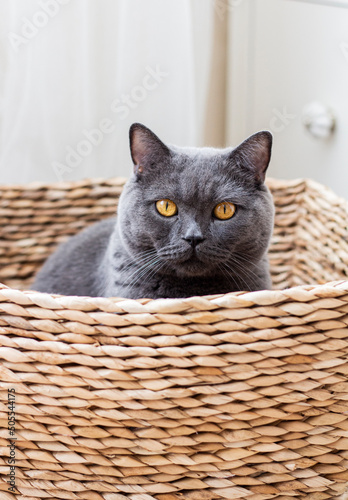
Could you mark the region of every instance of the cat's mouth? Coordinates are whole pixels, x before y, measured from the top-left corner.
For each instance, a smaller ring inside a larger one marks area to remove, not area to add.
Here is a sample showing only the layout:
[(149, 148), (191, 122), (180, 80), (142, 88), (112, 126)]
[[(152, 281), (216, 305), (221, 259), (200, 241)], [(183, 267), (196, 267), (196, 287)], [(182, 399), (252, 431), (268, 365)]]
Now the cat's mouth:
[(219, 267), (227, 257), (222, 249), (211, 248), (204, 245), (188, 246), (188, 245), (184, 247), (182, 244), (175, 244), (158, 250), (158, 255), (163, 263), (164, 261), (166, 265), (162, 268), (165, 273), (175, 272), (178, 276), (201, 276), (209, 274), (214, 274)]
[(190, 256), (183, 261), (182, 263), (187, 264), (204, 264), (203, 260), (200, 258), (196, 250), (194, 248)]
[(172, 254), (166, 258), (167, 262), (171, 264), (171, 267), (175, 269), (176, 273), (179, 275), (190, 276), (188, 275), (195, 276), (206, 275), (210, 268), (213, 267), (212, 264), (211, 258), (203, 252), (196, 248), (191, 248), (179, 253)]
[(197, 253), (194, 253), (187, 259), (178, 263), (175, 267), (176, 272), (178, 276), (189, 276), (194, 277), (205, 276), (209, 275), (213, 272), (214, 268), (210, 262), (209, 263), (202, 260), (198, 257)]

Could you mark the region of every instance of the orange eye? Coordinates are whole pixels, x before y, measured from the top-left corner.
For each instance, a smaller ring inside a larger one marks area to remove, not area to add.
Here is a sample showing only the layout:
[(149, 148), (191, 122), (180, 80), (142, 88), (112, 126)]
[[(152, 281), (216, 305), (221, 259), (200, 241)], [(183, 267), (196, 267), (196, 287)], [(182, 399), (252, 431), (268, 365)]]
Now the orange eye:
[(156, 206), (157, 210), (160, 214), (164, 216), (169, 217), (176, 215), (178, 211), (177, 209), (177, 205), (172, 201), (168, 199), (164, 199), (156, 202)]
[(215, 217), (221, 220), (225, 220), (230, 219), (234, 215), (236, 210), (236, 206), (232, 203), (228, 202), (221, 202), (214, 208), (213, 213)]

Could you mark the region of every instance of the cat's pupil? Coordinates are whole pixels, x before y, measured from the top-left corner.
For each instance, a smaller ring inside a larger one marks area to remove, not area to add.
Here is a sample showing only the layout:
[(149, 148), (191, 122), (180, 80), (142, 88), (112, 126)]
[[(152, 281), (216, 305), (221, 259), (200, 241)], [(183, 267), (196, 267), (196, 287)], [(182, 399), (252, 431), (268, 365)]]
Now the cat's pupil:
[(169, 204), (167, 200), (166, 205), (166, 211), (168, 211), (168, 208)]
[(224, 212), (226, 215), (226, 205), (224, 203)]

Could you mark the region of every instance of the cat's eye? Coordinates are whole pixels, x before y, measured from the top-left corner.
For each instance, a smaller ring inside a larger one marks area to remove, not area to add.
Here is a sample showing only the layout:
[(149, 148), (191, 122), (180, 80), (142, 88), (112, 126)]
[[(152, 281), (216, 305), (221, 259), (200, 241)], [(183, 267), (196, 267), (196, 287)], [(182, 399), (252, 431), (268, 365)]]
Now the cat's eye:
[(168, 199), (164, 199), (156, 202), (156, 207), (158, 212), (162, 215), (167, 217), (171, 217), (177, 214), (178, 210), (177, 209), (177, 205), (172, 201)]
[(233, 203), (229, 202), (222, 202), (215, 206), (215, 207), (213, 211), (214, 216), (218, 219), (222, 220), (226, 220), (232, 218), (236, 211), (236, 207)]

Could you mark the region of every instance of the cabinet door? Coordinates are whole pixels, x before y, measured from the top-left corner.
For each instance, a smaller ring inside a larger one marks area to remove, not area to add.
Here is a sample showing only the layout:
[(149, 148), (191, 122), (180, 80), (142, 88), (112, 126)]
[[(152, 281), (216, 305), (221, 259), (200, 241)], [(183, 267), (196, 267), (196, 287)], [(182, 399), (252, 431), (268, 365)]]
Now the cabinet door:
[[(263, 129), (272, 130), (274, 137), (274, 153), (269, 175), (280, 178), (309, 177), (329, 186), (339, 194), (348, 198), (348, 0), (302, 0), (243, 0), (230, 11), (230, 41), (228, 137), (230, 143), (236, 144), (250, 134)], [(307, 105), (314, 102), (319, 103), (334, 116), (336, 123), (334, 132), (326, 138), (318, 138), (308, 131), (303, 122), (303, 112)]]

